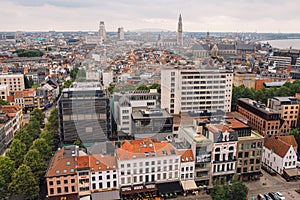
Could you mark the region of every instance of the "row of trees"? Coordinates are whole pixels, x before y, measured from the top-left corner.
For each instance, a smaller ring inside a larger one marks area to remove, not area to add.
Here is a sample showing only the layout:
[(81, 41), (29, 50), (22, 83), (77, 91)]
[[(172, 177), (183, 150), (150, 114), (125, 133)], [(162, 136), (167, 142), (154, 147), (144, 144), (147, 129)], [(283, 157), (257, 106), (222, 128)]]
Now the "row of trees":
[(246, 200), (247, 198), (248, 193), (248, 189), (243, 182), (239, 180), (236, 178), (234, 178), (232, 184), (220, 184), (222, 185), (217, 184), (216, 183), (211, 191), (211, 195), (214, 200)]
[(12, 53), (16, 53), (19, 57), (42, 57), (44, 53), (41, 51), (37, 49), (27, 50), (29, 49), (19, 49), (17, 50)]
[(244, 85), (237, 87), (234, 86), (232, 92), (232, 110), (236, 110), (237, 100), (240, 98), (249, 98), (254, 100), (259, 101), (265, 104), (267, 104), (267, 100), (270, 98), (277, 96), (277, 97), (290, 96), (295, 96), (296, 93), (300, 93), (300, 80), (297, 80), (292, 83), (288, 82), (286, 82), (282, 87), (278, 88), (272, 87), (268, 89), (264, 88), (263, 88), (259, 90), (250, 89), (244, 86)]
[[(45, 114), (39, 109), (34, 109), (30, 115), (30, 121), (18, 131), (15, 137), (6, 153), (6, 156), (0, 156), (0, 198), (6, 198), (10, 195), (18, 195), (32, 199), (36, 199), (40, 191), (39, 186), (43, 183), (46, 170), (55, 148), (55, 143), (54, 136), (58, 134), (58, 119), (57, 115), (58, 113), (57, 109), (52, 111), (48, 119), (48, 123), (44, 125)], [(44, 127), (43, 131), (40, 130)]]

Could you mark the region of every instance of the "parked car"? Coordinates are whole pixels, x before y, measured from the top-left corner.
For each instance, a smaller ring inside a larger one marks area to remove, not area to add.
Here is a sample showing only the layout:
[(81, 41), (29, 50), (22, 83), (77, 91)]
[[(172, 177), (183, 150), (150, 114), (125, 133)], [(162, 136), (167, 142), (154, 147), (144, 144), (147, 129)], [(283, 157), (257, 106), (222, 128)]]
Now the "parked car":
[(274, 193), (281, 199), (279, 200), (285, 200), (285, 197), (281, 194), (283, 193), (278, 192)]
[(259, 194), (258, 193), (257, 198), (259, 200), (265, 200), (267, 199), (263, 196), (265, 195)]
[(268, 194), (264, 194), (265, 199), (268, 200), (273, 200)]
[(268, 193), (268, 195), (274, 200), (280, 200), (279, 196), (276, 194), (272, 192)]

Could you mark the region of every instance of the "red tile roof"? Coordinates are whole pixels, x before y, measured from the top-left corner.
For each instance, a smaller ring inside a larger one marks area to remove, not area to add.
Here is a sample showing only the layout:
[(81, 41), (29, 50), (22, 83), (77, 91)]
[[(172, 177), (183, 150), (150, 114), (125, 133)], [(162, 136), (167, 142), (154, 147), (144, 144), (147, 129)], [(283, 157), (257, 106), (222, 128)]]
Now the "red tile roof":
[(290, 148), (291, 146), (291, 145), (282, 140), (281, 140), (276, 136), (266, 136), (264, 139), (264, 146), (270, 150), (272, 150), (279, 156), (283, 158), (286, 154)]
[(179, 152), (181, 155), (181, 162), (193, 162), (194, 160), (194, 156), (192, 150), (182, 150), (184, 151), (179, 151)]

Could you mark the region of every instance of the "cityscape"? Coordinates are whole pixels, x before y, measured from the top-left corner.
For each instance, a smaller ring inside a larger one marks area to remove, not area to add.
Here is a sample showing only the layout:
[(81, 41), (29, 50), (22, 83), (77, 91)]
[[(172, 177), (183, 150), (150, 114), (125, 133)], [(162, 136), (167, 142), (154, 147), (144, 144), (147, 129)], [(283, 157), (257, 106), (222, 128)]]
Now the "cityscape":
[[(289, 26), (299, 17), (286, 11), (295, 11), (293, 6), (285, 1), (282, 10), (282, 16), (277, 23), (263, 16), (261, 8), (257, 8), (257, 15), (250, 20), (238, 11), (222, 16), (211, 14), (211, 21), (198, 26), (196, 20), (202, 17), (204, 21), (210, 18), (202, 16), (207, 10), (194, 16), (196, 9), (177, 0), (173, 2), (168, 11), (166, 2), (161, 2), (161, 6), (140, 2), (130, 6), (127, 1), (103, 2), (103, 9), (96, 19), (83, 16), (79, 21), (71, 11), (78, 10), (78, 15), (94, 10), (100, 4), (90, 0), (85, 3), (80, 1), (68, 2), (45, 1), (11, 2), (4, 0), (3, 8), (13, 8), (0, 16), (10, 16), (5, 23), (1, 19), (0, 38), (0, 198), (12, 200), (32, 199), (59, 200), (159, 200), (171, 199), (226, 200), (300, 200), (300, 113), (300, 28), (296, 24)], [(252, 8), (256, 2), (219, 4), (225, 8)], [(49, 13), (41, 14), (47, 8), (56, 16), (49, 18)], [(274, 2), (273, 11), (281, 10), (278, 2)], [(27, 9), (13, 18), (12, 14), (23, 8)], [(60, 9), (64, 9), (67, 15), (64, 22)], [(244, 19), (249, 26), (241, 25)], [(209, 7), (207, 2), (202, 9)], [(233, 21), (225, 21), (233, 18), (238, 15)], [(211, 5), (219, 1), (212, 0)], [(151, 11), (157, 8), (157, 13)]]

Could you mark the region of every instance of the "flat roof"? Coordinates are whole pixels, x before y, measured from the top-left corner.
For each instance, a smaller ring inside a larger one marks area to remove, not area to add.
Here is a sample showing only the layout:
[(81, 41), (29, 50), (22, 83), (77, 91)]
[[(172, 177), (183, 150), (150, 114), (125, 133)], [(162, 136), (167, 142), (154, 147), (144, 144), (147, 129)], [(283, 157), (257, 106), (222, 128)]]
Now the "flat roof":
[(256, 131), (252, 130), (251, 133), (251, 135), (249, 136), (242, 137), (238, 137), (238, 141), (252, 140), (255, 139), (263, 139), (265, 138)]
[[(132, 114), (132, 118), (135, 119), (147, 119), (152, 118), (156, 119), (165, 118), (171, 118), (172, 116), (164, 109), (158, 109), (156, 110), (138, 110), (133, 112)], [(143, 114), (144, 112), (145, 114), (145, 115)]]
[(201, 143), (205, 143), (209, 142), (212, 143), (212, 141), (207, 138), (203, 135), (201, 134), (197, 134), (193, 127), (191, 126), (184, 126), (186, 127), (181, 127), (181, 128), (186, 134), (187, 135), (192, 139), (194, 139), (192, 140), (198, 144)]

